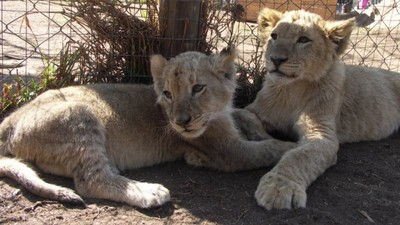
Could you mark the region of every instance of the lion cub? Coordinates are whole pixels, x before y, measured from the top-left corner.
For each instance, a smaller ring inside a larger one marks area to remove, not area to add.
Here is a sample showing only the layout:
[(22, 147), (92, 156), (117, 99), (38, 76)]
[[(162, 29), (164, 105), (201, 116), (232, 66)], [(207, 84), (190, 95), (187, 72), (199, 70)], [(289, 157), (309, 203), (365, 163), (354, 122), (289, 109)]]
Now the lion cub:
[[(241, 139), (231, 116), (233, 94), (236, 86), (234, 60), (236, 50), (232, 47), (210, 57), (197, 52), (184, 53), (168, 61), (158, 54), (151, 58), (151, 68), (154, 84), (149, 86), (130, 84), (99, 84), (70, 87), (47, 91), (6, 118), (0, 125), (0, 176), (7, 176), (13, 178), (30, 191), (42, 197), (67, 202), (85, 204), (80, 196), (107, 199), (145, 208), (158, 206), (170, 200), (169, 191), (161, 185), (134, 181), (118, 175), (118, 171), (148, 166), (185, 157), (188, 162), (197, 166), (205, 166), (224, 171), (244, 170), (269, 165), (276, 163), (284, 152), (294, 147), (295, 143), (270, 140), (259, 142), (245, 141)], [(25, 162), (32, 163), (44, 172), (73, 178), (78, 195), (74, 191), (44, 182)]]
[(265, 48), (265, 59), (267, 72), (264, 83), (254, 102), (243, 110), (238, 110), (234, 114), (239, 126), (250, 139), (261, 139), (269, 136), (264, 131), (271, 132), (277, 130), (297, 140), (299, 145), (286, 153), (273, 169), (262, 178), (255, 194), (258, 204), (268, 209), (277, 208), (306, 207), (306, 188), (329, 167), (335, 164), (340, 143), (382, 139), (396, 131), (400, 124), (400, 74), (379, 69), (345, 65), (340, 62), (339, 57), (347, 47), (354, 24), (354, 20), (340, 21), (325, 21), (320, 16), (300, 10), (283, 13), (267, 8), (261, 11), (258, 20), (260, 36)]

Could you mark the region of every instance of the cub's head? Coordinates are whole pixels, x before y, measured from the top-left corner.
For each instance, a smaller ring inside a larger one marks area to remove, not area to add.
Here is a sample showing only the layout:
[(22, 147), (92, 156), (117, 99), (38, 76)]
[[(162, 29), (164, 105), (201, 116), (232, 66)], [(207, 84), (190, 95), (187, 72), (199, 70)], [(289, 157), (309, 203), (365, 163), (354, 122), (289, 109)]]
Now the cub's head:
[(354, 19), (342, 21), (325, 21), (318, 15), (301, 10), (282, 13), (265, 7), (260, 13), (258, 18), (259, 34), (262, 44), (264, 44), (266, 66), (269, 73), (269, 77), (274, 80), (287, 83), (300, 79), (313, 81), (317, 80), (326, 74), (336, 60), (339, 55), (343, 53), (347, 46), (354, 24)]
[(209, 56), (198, 52), (189, 52), (183, 53), (168, 61), (160, 55), (154, 55), (151, 59), (151, 71), (154, 82), (154, 88), (158, 97), (158, 103), (163, 107), (166, 114), (173, 129), (186, 138), (194, 138), (198, 137), (206, 130), (208, 123), (222, 113), (227, 113), (231, 110), (233, 95), (236, 87), (234, 59), (236, 58), (235, 47), (228, 47), (218, 54)]

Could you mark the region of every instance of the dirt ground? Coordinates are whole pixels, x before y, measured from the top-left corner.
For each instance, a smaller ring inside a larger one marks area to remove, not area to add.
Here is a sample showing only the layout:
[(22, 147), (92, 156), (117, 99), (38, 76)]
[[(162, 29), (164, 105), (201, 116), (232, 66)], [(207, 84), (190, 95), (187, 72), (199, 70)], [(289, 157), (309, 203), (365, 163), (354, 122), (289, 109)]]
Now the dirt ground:
[[(27, 192), (19, 185), (10, 179), (0, 179), (0, 224), (144, 224), (216, 224), (227, 225), (288, 224), (299, 225), (322, 224), (326, 225), (335, 224), (376, 224), (391, 225), (400, 224), (400, 133), (389, 138), (378, 142), (366, 142), (341, 145), (337, 164), (329, 169), (316, 181), (307, 190), (308, 197), (307, 208), (303, 209), (283, 210), (274, 210), (268, 211), (258, 206), (253, 196), (259, 180), (270, 168), (236, 173), (222, 173), (207, 169), (194, 168), (180, 161), (123, 173), (129, 178), (143, 181), (160, 183), (169, 188), (172, 194), (172, 202), (158, 208), (145, 210), (134, 208), (127, 205), (113, 202), (86, 198), (87, 208), (76, 207), (42, 199)], [(45, 175), (45, 180), (68, 187), (73, 188), (72, 180)]]

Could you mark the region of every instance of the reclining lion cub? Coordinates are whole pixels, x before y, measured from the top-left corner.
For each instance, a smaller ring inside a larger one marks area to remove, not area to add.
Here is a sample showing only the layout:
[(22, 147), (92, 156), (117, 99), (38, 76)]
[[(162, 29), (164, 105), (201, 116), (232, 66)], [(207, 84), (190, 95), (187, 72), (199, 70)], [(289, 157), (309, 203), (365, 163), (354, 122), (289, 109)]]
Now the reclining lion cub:
[(234, 48), (229, 48), (216, 55), (209, 56), (196, 52), (184, 53), (168, 61), (159, 55), (151, 57), (151, 69), (155, 86), (102, 84), (79, 86), (47, 91), (6, 118), (0, 125), (0, 176), (8, 176), (19, 182), (31, 192), (43, 197), (60, 201), (84, 204), (83, 200), (71, 190), (44, 182), (25, 162), (31, 162), (44, 172), (73, 178), (77, 192), (81, 196), (113, 200), (144, 208), (158, 206), (170, 200), (169, 191), (161, 185), (134, 181), (118, 175), (118, 171), (137, 168), (177, 159), (185, 156), (188, 162), (198, 166), (202, 165), (224, 171), (244, 170), (276, 163), (284, 152), (294, 147), (296, 143), (271, 140), (260, 142), (252, 142), (239, 139), (239, 131), (234, 127), (231, 115), (232, 107), (232, 97), (236, 87), (234, 66), (235, 52)]
[(340, 21), (325, 21), (318, 15), (302, 11), (289, 11), (283, 14), (267, 8), (261, 11), (258, 20), (260, 36), (265, 45), (265, 57), (267, 72), (264, 83), (254, 102), (243, 110), (239, 110), (234, 114), (239, 126), (250, 139), (260, 139), (268, 137), (267, 132), (279, 131), (297, 140), (299, 144), (284, 155), (274, 168), (261, 179), (255, 194), (258, 204), (268, 209), (277, 208), (306, 207), (306, 188), (329, 167), (335, 164), (340, 143), (382, 139), (397, 130), (400, 124), (400, 74), (373, 68), (345, 65), (340, 62), (339, 57), (346, 49), (354, 24), (354, 20)]

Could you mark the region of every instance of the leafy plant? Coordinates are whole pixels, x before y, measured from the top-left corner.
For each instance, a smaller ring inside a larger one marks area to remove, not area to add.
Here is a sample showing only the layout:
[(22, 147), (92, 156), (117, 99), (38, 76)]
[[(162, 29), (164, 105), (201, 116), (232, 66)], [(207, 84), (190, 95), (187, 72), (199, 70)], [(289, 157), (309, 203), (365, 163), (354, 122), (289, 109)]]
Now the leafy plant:
[(33, 78), (29, 81), (25, 81), (21, 76), (17, 76), (14, 81), (14, 83), (7, 83), (3, 84), (2, 92), (2, 96), (0, 98), (0, 112), (3, 113), (7, 110), (11, 108), (17, 107), (28, 101), (32, 100), (37, 94), (41, 88), (39, 82), (35, 81)]
[(80, 49), (72, 50), (71, 46), (67, 45), (60, 52), (58, 56), (53, 59), (48, 59), (45, 55), (41, 55), (45, 65), (45, 68), (37, 78), (32, 78), (27, 80), (20, 76), (17, 76), (12, 83), (4, 83), (2, 89), (2, 94), (0, 97), (0, 113), (2, 114), (8, 110), (18, 107), (34, 98), (39, 94), (49, 89), (58, 88), (69, 85), (75, 82), (77, 72), (74, 69), (76, 64), (79, 59), (81, 53)]

